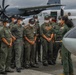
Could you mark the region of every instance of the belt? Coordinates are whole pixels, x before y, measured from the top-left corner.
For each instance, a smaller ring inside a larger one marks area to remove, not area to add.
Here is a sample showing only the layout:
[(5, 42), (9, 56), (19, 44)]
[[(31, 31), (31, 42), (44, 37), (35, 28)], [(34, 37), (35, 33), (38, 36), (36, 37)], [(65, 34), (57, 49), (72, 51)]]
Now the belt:
[(62, 41), (54, 41), (57, 42), (61, 42), (62, 44)]

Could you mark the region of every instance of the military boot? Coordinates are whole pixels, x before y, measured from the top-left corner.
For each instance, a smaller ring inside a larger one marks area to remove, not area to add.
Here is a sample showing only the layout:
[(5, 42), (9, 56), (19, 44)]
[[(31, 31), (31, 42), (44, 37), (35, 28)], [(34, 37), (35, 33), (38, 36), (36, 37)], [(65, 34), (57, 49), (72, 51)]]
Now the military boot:
[(43, 61), (43, 66), (48, 66), (48, 62), (46, 60), (44, 63)]
[(15, 71), (9, 67), (10, 68), (6, 68), (5, 72), (10, 72), (11, 73)]

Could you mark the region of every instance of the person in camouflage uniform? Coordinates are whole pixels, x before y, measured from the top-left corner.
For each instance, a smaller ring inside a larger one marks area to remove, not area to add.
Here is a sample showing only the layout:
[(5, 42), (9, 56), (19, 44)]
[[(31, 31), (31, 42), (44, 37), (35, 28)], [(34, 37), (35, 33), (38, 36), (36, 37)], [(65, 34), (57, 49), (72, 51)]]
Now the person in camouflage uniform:
[[(37, 31), (37, 35), (36, 46), (36, 51), (35, 56), (36, 54), (35, 59), (36, 64), (39, 64), (37, 63), (41, 61), (41, 44), (40, 31), (40, 27), (38, 19), (38, 17), (39, 16), (35, 15), (33, 17), (35, 20), (35, 27)], [(38, 59), (37, 60), (37, 58), (38, 58)]]
[(58, 54), (59, 49), (60, 51), (62, 44), (62, 40), (61, 42), (62, 38), (62, 30), (63, 32), (62, 26), (59, 25), (61, 24), (57, 24), (54, 28), (54, 44), (53, 57), (53, 61), (56, 65), (56, 61)]
[(49, 16), (45, 16), (45, 20), (44, 24), (41, 25), (41, 32), (42, 40), (43, 54), (43, 65), (45, 66), (49, 65), (47, 64), (53, 65), (53, 61), (52, 63), (53, 57), (53, 46), (52, 42), (53, 36), (53, 31), (52, 27), (49, 22)]
[(17, 22), (17, 17), (18, 16), (14, 15), (10, 17), (11, 19), (10, 25), (10, 29), (12, 29), (12, 28)]
[(53, 40), (52, 38), (53, 44), (53, 63), (56, 64), (56, 60), (59, 48), (60, 48), (60, 44), (57, 42), (55, 41), (58, 41), (56, 35), (56, 34), (60, 33), (59, 30), (60, 27), (59, 24), (54, 21), (55, 18), (51, 18), (53, 17), (51, 15), (49, 20), (50, 22), (50, 26), (51, 24), (52, 28), (54, 31)]
[(57, 24), (54, 20), (56, 19), (51, 16), (49, 16), (49, 21), (51, 26), (54, 28)]
[(22, 19), (23, 18), (19, 17), (18, 16), (17, 23), (12, 29), (12, 35), (14, 36), (15, 40), (13, 46), (14, 44), (15, 56), (15, 60), (16, 68), (17, 72), (21, 72), (21, 58), (22, 54), (23, 40), (23, 30), (22, 23)]
[(29, 22), (29, 26), (28, 24), (26, 28), (25, 26), (24, 32), (24, 36), (25, 48), (25, 68), (29, 68), (31, 65), (31, 67), (35, 67), (36, 69), (37, 65), (35, 63), (35, 50), (36, 44), (35, 44), (37, 36), (35, 35), (37, 34), (34, 24), (35, 26), (35, 20), (34, 19), (30, 19)]
[(11, 32), (9, 28), (9, 24), (7, 19), (6, 19), (4, 20), (3, 21), (3, 28), (2, 28), (0, 33), (1, 37), (1, 43), (0, 56), (0, 73), (2, 74), (6, 74), (6, 72), (13, 72), (11, 68), (10, 69), (11, 59), (11, 55), (12, 41), (12, 36)]
[[(17, 17), (18, 16), (15, 15), (11, 16), (11, 20), (9, 28), (10, 28), (12, 35), (13, 33), (12, 32), (12, 28), (16, 25)], [(15, 54), (14, 45), (12, 43), (12, 57), (11, 64), (11, 68), (15, 68)], [(15, 38), (16, 37), (12, 36), (13, 40), (14, 43)]]

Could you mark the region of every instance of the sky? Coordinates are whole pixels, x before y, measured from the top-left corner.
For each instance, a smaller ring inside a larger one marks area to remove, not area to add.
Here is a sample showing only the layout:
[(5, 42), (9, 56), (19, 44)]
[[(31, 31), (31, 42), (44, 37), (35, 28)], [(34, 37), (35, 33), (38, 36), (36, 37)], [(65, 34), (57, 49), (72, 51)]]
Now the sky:
[[(6, 5), (7, 4), (10, 4), (10, 6), (19, 6), (17, 7), (21, 6), (19, 7), (23, 6), (21, 7), (27, 6), (28, 7), (33, 6), (46, 5), (48, 1), (49, 0), (5, 0)], [(0, 0), (1, 2), (2, 0)], [(0, 5), (1, 3), (0, 1)]]
[[(24, 6), (29, 7), (33, 6), (46, 5), (48, 1), (49, 0), (5, 0), (5, 4), (7, 5), (8, 3), (12, 8), (13, 6), (20, 7), (26, 7)], [(73, 8), (75, 9), (76, 7), (76, 0), (61, 0), (61, 3), (66, 5), (65, 9), (66, 8), (74, 9)], [(0, 0), (0, 4), (1, 6), (1, 1), (3, 0)], [(67, 4), (68, 4), (68, 5), (67, 6)]]
[(75, 9), (76, 9), (76, 0), (61, 0), (61, 3), (65, 5), (67, 6), (64, 8)]

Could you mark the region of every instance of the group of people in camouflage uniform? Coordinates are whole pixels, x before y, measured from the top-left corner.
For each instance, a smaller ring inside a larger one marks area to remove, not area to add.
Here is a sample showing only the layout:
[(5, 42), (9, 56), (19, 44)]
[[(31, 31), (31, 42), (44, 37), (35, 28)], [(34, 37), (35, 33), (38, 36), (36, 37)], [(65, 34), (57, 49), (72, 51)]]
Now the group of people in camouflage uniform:
[[(39, 25), (38, 16), (36, 15), (33, 16), (33, 18), (29, 19), (28, 25), (23, 24), (22, 20), (23, 20), (21, 16), (15, 16), (15, 15), (11, 17), (11, 22), (9, 23), (10, 22), (6, 19), (5, 19), (2, 21), (0, 21), (0, 74), (6, 74), (8, 72), (12, 72), (14, 71), (10, 68), (16, 68), (17, 73), (18, 72), (21, 72), (22, 68), (23, 67), (27, 69), (31, 67), (37, 68), (39, 67), (38, 62), (41, 62), (41, 54), (42, 56), (42, 62), (43, 66), (54, 65), (56, 64), (56, 61), (59, 49), (61, 49), (62, 46), (62, 39), (64, 35), (69, 29), (69, 28), (65, 23), (66, 18), (64, 17), (62, 17), (58, 23), (55, 22), (55, 18), (52, 18), (52, 17), (48, 15), (44, 17), (44, 23), (41, 25)], [(64, 55), (64, 50), (63, 50), (62, 54), (64, 57), (65, 53)], [(41, 44), (42, 46), (42, 55), (41, 52)], [(72, 73), (73, 73), (73, 70), (72, 70), (69, 72)], [(65, 62), (63, 62), (63, 66), (64, 64), (65, 66)], [(67, 60), (64, 58), (63, 56), (64, 60)], [(62, 50), (63, 49), (65, 48), (62, 48)], [(63, 59), (61, 60), (63, 61)], [(71, 68), (72, 69), (72, 65)], [(65, 75), (67, 75), (66, 73)], [(71, 75), (73, 74), (69, 74)]]

